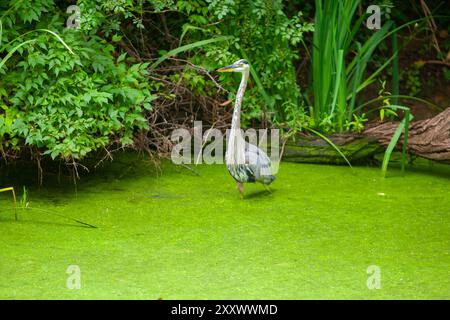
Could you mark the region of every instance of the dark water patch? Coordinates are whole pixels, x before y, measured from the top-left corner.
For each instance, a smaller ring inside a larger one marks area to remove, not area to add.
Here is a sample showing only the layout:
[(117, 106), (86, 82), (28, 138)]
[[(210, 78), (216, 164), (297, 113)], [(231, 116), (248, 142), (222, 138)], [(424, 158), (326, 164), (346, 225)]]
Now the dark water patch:
[[(43, 170), (43, 186), (46, 188), (52, 187), (63, 188), (69, 187), (73, 191), (75, 182), (79, 189), (93, 184), (96, 185), (101, 181), (106, 182), (123, 179), (136, 178), (145, 175), (153, 175), (156, 177), (158, 173), (158, 169), (144, 157), (132, 152), (114, 153), (114, 161), (104, 161), (99, 165), (92, 159), (86, 159), (81, 162), (88, 167), (89, 171), (79, 169), (80, 179), (75, 181), (72, 173), (63, 162), (46, 160), (41, 163)], [(31, 187), (39, 187), (38, 174), (38, 168), (36, 163), (28, 160), (17, 160), (17, 161), (5, 163), (0, 161), (0, 185), (16, 186), (16, 188), (24, 186)]]
[(38, 202), (45, 202), (49, 203), (54, 206), (59, 207), (65, 206), (69, 204), (69, 200), (62, 198), (61, 199), (61, 195), (40, 194), (36, 197), (38, 198), (33, 198), (40, 201)]

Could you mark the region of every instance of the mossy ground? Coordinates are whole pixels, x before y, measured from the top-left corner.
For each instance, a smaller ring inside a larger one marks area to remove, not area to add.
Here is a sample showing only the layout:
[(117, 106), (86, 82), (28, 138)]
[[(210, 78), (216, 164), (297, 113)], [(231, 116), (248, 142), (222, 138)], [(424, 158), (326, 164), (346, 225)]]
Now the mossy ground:
[[(19, 210), (19, 221), (15, 222), (9, 194), (0, 194), (0, 298), (7, 299), (207, 299), (324, 299), (450, 298), (450, 167), (421, 165), (409, 170), (404, 176), (392, 168), (387, 179), (380, 178), (380, 168), (358, 167), (353, 172), (347, 167), (283, 163), (270, 195), (259, 185), (246, 185), (246, 198), (241, 201), (232, 179), (224, 166), (204, 165), (196, 167), (201, 176), (179, 167), (164, 163), (162, 174), (158, 176), (152, 166), (132, 155), (125, 155), (121, 159), (82, 179), (75, 194), (73, 185), (29, 187), (30, 210)], [(81, 290), (71, 290), (66, 287), (68, 265), (79, 265), (81, 272)], [(369, 290), (366, 284), (368, 278), (367, 269), (372, 264), (381, 269), (381, 289)], [(97, 229), (85, 228), (69, 220), (35, 209), (42, 209), (97, 225)]]

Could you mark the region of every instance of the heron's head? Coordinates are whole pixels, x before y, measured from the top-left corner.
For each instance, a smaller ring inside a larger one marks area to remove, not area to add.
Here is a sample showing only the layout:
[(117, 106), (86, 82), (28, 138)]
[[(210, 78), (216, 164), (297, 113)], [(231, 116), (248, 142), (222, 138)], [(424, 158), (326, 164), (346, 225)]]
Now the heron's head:
[(249, 70), (250, 67), (248, 62), (244, 59), (241, 59), (228, 66), (218, 69), (217, 72), (243, 72)]

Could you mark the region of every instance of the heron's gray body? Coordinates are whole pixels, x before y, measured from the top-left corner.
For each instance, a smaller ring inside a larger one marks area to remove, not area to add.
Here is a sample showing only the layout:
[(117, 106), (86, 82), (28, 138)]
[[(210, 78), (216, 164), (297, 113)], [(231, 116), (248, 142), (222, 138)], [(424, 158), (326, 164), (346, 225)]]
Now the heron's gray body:
[(235, 163), (227, 163), (227, 167), (229, 172), (234, 179), (238, 182), (243, 183), (248, 182), (252, 183), (256, 182), (260, 182), (266, 185), (268, 185), (274, 181), (276, 176), (272, 175), (271, 167), (271, 163), (270, 159), (264, 151), (254, 145), (245, 142), (245, 163), (241, 164)]
[(244, 60), (239, 60), (233, 65), (234, 69), (242, 72), (242, 77), (236, 98), (234, 109), (230, 134), (227, 147), (226, 158), (226, 162), (228, 170), (233, 178), (240, 184), (247, 182), (260, 182), (267, 186), (274, 181), (275, 177), (272, 173), (270, 159), (264, 151), (252, 144), (245, 142), (240, 129), (240, 116), (241, 106), (245, 91), (249, 75), (249, 68), (248, 63)]

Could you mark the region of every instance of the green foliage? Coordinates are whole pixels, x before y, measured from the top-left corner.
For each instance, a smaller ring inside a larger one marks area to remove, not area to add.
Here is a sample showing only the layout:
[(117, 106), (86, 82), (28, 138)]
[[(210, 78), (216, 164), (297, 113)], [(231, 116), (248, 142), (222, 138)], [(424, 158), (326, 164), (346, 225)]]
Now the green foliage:
[[(138, 130), (148, 128), (141, 108), (151, 110), (150, 103), (152, 99), (145, 77), (147, 71), (148, 63), (133, 64), (130, 68), (125, 61), (126, 55), (122, 54), (117, 58), (115, 48), (100, 37), (93, 35), (87, 35), (83, 31), (65, 28), (62, 14), (52, 1), (19, 2), (14, 6), (12, 0), (9, 14), (4, 17), (4, 39), (11, 41), (5, 48), (5, 52), (11, 52), (19, 44), (23, 44), (0, 71), (0, 140), (2, 147), (17, 151), (30, 147), (53, 159), (60, 158), (67, 160), (81, 159), (91, 152), (114, 143), (125, 146), (132, 143), (133, 134)], [(75, 54), (67, 50), (63, 42), (55, 40), (53, 34), (43, 33), (35, 35), (31, 42), (27, 31), (44, 25), (53, 30), (58, 30)], [(28, 10), (26, 14), (18, 6), (27, 6)], [(17, 30), (23, 30), (24, 37), (18, 34)], [(53, 13), (43, 16), (44, 11)]]
[(362, 115), (353, 114), (353, 120), (351, 121), (347, 121), (346, 126), (346, 130), (348, 131), (360, 133), (364, 130), (364, 123), (368, 121), (368, 118), (367, 118), (365, 113), (360, 114)]
[[(289, 19), (283, 11), (283, 5), (281, 0), (258, 0), (254, 1), (234, 0), (185, 0), (168, 7), (188, 15), (187, 20), (181, 20), (179, 27), (182, 31), (181, 40), (185, 43), (195, 43), (201, 40), (213, 39), (217, 36), (232, 36), (228, 42), (216, 42), (203, 46), (201, 51), (197, 51), (188, 59), (194, 64), (202, 66), (208, 70), (214, 70), (241, 58), (245, 58), (250, 62), (252, 69), (252, 78), (247, 91), (242, 118), (244, 125), (253, 119), (261, 120), (268, 119), (277, 122), (285, 121), (304, 111), (301, 106), (300, 92), (293, 63), (298, 57), (297, 49), (303, 40), (303, 33), (313, 31), (312, 24), (303, 22), (301, 12)], [(208, 79), (203, 86), (193, 86), (199, 89), (193, 93), (214, 95), (217, 91), (208, 89), (214, 87)], [(237, 86), (238, 78), (220, 76), (220, 82), (224, 87), (231, 88)], [(233, 98), (231, 93), (229, 98)]]
[(380, 120), (383, 121), (387, 118), (391, 118), (392, 119), (398, 116), (396, 112), (391, 107), (392, 103), (391, 102), (391, 93), (386, 90), (386, 81), (382, 81), (380, 80), (381, 87), (378, 93), (378, 99), (383, 101), (382, 102), (382, 106), (380, 107), (379, 114)]
[[(364, 80), (364, 75), (370, 58), (377, 45), (384, 39), (392, 25), (391, 21), (384, 23), (380, 30), (375, 32), (363, 43), (356, 41), (356, 36), (363, 26), (365, 15), (362, 16), (355, 21), (355, 14), (360, 1), (347, 0), (339, 1), (330, 1), (316, 0), (316, 10), (313, 55), (313, 74), (314, 106), (313, 110), (314, 126), (319, 128), (326, 132), (335, 131), (341, 132), (349, 128), (360, 130), (360, 126), (354, 122), (361, 123), (360, 119), (354, 117), (356, 95), (373, 81), (374, 76), (388, 65), (390, 59), (368, 78)], [(334, 27), (339, 24), (339, 28)]]
[[(148, 0), (136, 1), (130, 0), (110, 1), (78, 0), (82, 12), (81, 29), (85, 34), (102, 34), (118, 42), (125, 39), (133, 44), (133, 48), (138, 50), (140, 55), (153, 49), (150, 45), (157, 46), (159, 60), (153, 63), (153, 67), (164, 67), (159, 64), (170, 56), (187, 59), (191, 63), (210, 71), (241, 58), (247, 58), (252, 67), (252, 77), (247, 92), (243, 115), (243, 123), (248, 124), (252, 119), (278, 122), (285, 121), (299, 113), (303, 113), (300, 92), (294, 67), (294, 62), (299, 56), (297, 51), (303, 40), (304, 33), (313, 31), (312, 24), (304, 22), (301, 11), (289, 18), (283, 11), (284, 3), (280, 0), (257, 0), (253, 1), (239, 0)], [(185, 73), (181, 75), (167, 74), (168, 80), (181, 79), (183, 85), (191, 90), (194, 95), (217, 95), (217, 90), (213, 82), (206, 78), (202, 81), (197, 77)], [(148, 37), (149, 27), (147, 20), (165, 20), (154, 31), (166, 30), (158, 37)], [(231, 91), (238, 83), (237, 77), (220, 77), (220, 83)], [(178, 39), (176, 47), (166, 40)]]
[(417, 65), (413, 64), (412, 67), (400, 73), (401, 78), (405, 80), (405, 87), (408, 92), (408, 95), (413, 96), (417, 96), (420, 92), (422, 88), (422, 85), (420, 77), (420, 69)]
[(448, 82), (450, 82), (450, 68), (446, 67), (444, 67), (443, 70), (444, 79)]
[[(235, 40), (207, 49), (205, 55), (210, 66), (222, 66), (241, 58), (246, 58), (250, 63), (253, 71), (252, 75), (253, 81), (258, 82), (250, 85), (245, 102), (243, 118), (245, 122), (253, 118), (260, 119), (268, 118), (276, 122), (286, 121), (303, 112), (300, 101), (300, 89), (297, 83), (293, 62), (299, 57), (296, 49), (303, 40), (303, 33), (313, 31), (312, 25), (301, 21), (302, 14), (300, 13), (291, 18), (287, 17), (283, 10), (282, 2), (269, 0), (245, 1), (209, 1), (209, 9), (213, 11), (213, 21), (223, 19), (217, 27), (217, 33), (233, 35)], [(224, 86), (231, 87), (226, 81), (234, 81), (223, 76), (219, 79)], [(197, 56), (194, 61), (200, 62), (203, 57)]]
[[(217, 82), (230, 91), (227, 98), (232, 99), (240, 77), (215, 75), (213, 71), (242, 57), (251, 63), (251, 76), (243, 107), (242, 125), (274, 124), (284, 128), (299, 130), (309, 128), (325, 133), (349, 131), (361, 132), (368, 118), (361, 108), (367, 104), (356, 97), (380, 76), (381, 71), (393, 62), (393, 95), (387, 92), (384, 83), (378, 98), (383, 101), (380, 111), (380, 119), (397, 115), (391, 107), (398, 97), (398, 47), (395, 36), (392, 40), (393, 57), (373, 62), (373, 53), (379, 45), (391, 50), (383, 41), (398, 30), (421, 20), (410, 21), (390, 32), (394, 22), (389, 21), (394, 2), (389, 0), (376, 1), (383, 9), (382, 30), (369, 32), (364, 28), (365, 15), (357, 15), (360, 0), (325, 1), (315, 0), (315, 26), (305, 20), (299, 8), (307, 14), (313, 11), (312, 2), (272, 0), (116, 0), (79, 0), (75, 2), (81, 9), (81, 29), (66, 29), (67, 3), (51, 0), (0, 0), (0, 150), (18, 154), (25, 150), (54, 159), (69, 161), (80, 159), (95, 151), (110, 147), (131, 145), (134, 134), (150, 129), (144, 115), (153, 111), (152, 100), (158, 95), (165, 99), (201, 99), (212, 104), (225, 98), (217, 88)], [(297, 63), (301, 56), (309, 56), (307, 46), (312, 47), (312, 88), (314, 99), (311, 104), (298, 84), (299, 75), (307, 70), (296, 70), (296, 66), (306, 69), (305, 65)], [(414, 67), (404, 75), (410, 96), (420, 92), (419, 68)], [(313, 44), (305, 44), (304, 37), (315, 29)], [(178, 86), (186, 88), (188, 98), (175, 96), (184, 94), (172, 89)], [(366, 70), (374, 66), (372, 73), (366, 77)], [(448, 69), (444, 69), (444, 75), (448, 77)]]

